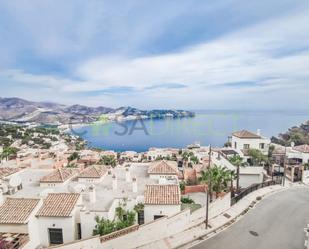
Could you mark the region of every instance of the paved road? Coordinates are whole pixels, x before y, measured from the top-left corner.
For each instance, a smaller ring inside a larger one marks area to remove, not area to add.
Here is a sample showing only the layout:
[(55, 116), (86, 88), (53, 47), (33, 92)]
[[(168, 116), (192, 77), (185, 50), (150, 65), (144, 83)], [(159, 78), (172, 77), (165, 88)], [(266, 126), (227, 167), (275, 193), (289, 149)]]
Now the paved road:
[(305, 236), (304, 229), (309, 222), (309, 188), (298, 188), (284, 191), (266, 198), (258, 204), (255, 209), (251, 210), (248, 214), (226, 230), (211, 238), (191, 248), (194, 249), (303, 249), (304, 247)]

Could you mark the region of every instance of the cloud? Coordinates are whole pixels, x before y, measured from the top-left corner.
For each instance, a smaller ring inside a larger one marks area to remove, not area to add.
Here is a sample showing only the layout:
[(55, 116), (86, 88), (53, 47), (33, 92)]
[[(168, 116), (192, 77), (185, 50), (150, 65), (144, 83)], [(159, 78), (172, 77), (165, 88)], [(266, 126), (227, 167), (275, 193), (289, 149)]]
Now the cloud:
[[(17, 23), (23, 37), (28, 37), (23, 45), (29, 49), (27, 54), (36, 56), (37, 67), (42, 68), (38, 62), (43, 61), (64, 67), (65, 73), (35, 72), (24, 65), (8, 67), (0, 72), (0, 81), (11, 85), (2, 88), (7, 95), (13, 92), (24, 95), (28, 87), (27, 96), (31, 96), (30, 91), (38, 93), (36, 98), (46, 98), (53, 94), (60, 100), (75, 102), (81, 95), (83, 103), (100, 104), (103, 100), (112, 105), (130, 105), (156, 107), (203, 107), (208, 108), (243, 107), (243, 101), (248, 101), (247, 107), (289, 106), (287, 100), (299, 103), (303, 106), (309, 105), (308, 95), (309, 31), (309, 11), (305, 1), (295, 2), (286, 0), (265, 9), (266, 0), (255, 4), (256, 9), (242, 1), (235, 8), (235, 1), (214, 1), (207, 5), (197, 5), (192, 1), (171, 1), (163, 11), (158, 2), (151, 10), (143, 4), (132, 4), (128, 3), (115, 5), (93, 1), (83, 9), (82, 1), (78, 3), (73, 11), (69, 3), (61, 7), (45, 5), (41, 11), (46, 17), (55, 12), (51, 19), (39, 19), (38, 9), (24, 2), (15, 6), (6, 3), (6, 16), (18, 16), (10, 27)], [(219, 12), (227, 9), (234, 14), (227, 20), (219, 21), (216, 17)], [(13, 44), (11, 48), (15, 48), (19, 57), (22, 44)], [(0, 28), (0, 34), (7, 34), (13, 39), (16, 35), (6, 33)], [(157, 10), (161, 10), (158, 18), (152, 18)], [(5, 56), (5, 65), (11, 65), (7, 61), (10, 56)], [(208, 24), (209, 19), (216, 20), (213, 25)], [(239, 24), (246, 20), (245, 25)], [(78, 25), (74, 24), (78, 18)]]

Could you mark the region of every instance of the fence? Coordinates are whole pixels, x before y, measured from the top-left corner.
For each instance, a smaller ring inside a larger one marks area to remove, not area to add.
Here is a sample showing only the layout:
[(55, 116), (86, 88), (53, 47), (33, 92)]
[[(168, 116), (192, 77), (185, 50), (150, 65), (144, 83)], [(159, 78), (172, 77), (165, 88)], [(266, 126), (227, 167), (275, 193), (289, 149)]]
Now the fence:
[(266, 181), (259, 184), (254, 184), (250, 186), (242, 191), (236, 196), (232, 198), (231, 199), (231, 205), (233, 205), (235, 204), (244, 197), (250, 193), (257, 190), (261, 188), (267, 187), (272, 185), (281, 184), (282, 182), (282, 178), (280, 177), (274, 180)]

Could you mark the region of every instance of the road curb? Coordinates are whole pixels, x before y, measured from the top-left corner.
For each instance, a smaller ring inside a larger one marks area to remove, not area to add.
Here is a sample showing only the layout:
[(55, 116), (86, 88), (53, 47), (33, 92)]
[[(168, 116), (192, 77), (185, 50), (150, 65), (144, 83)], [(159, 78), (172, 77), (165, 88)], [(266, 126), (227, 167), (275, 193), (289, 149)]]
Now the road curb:
[[(222, 225), (212, 230), (211, 229), (206, 233), (203, 235), (198, 236), (185, 243), (182, 244), (172, 248), (175, 249), (182, 249), (186, 246), (194, 242), (198, 242), (195, 244), (190, 246), (190, 247), (201, 243), (207, 239), (226, 229), (227, 228), (232, 225), (239, 220), (239, 219), (247, 214), (249, 210), (253, 209), (260, 202), (267, 197), (280, 192), (290, 189), (292, 187), (282, 187), (284, 188), (274, 190), (263, 195), (260, 196), (263, 197), (259, 200), (255, 200), (250, 203), (240, 214), (232, 218)], [(224, 213), (228, 213), (228, 210), (225, 212)], [(201, 223), (200, 224), (200, 225), (204, 223), (205, 222)], [(309, 249), (309, 247), (307, 248), (304, 249)]]

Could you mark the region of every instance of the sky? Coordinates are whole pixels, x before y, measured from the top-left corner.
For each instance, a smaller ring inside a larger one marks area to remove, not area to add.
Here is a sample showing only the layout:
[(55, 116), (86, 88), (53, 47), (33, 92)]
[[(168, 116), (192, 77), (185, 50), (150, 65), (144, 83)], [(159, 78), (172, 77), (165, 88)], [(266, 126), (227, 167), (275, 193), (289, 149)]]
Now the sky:
[(309, 0), (158, 0), (154, 1), (142, 0), (65, 0), (0, 0), (0, 97), (20, 97), (28, 100), (110, 107), (129, 106), (145, 109), (162, 108), (187, 109), (309, 109)]

